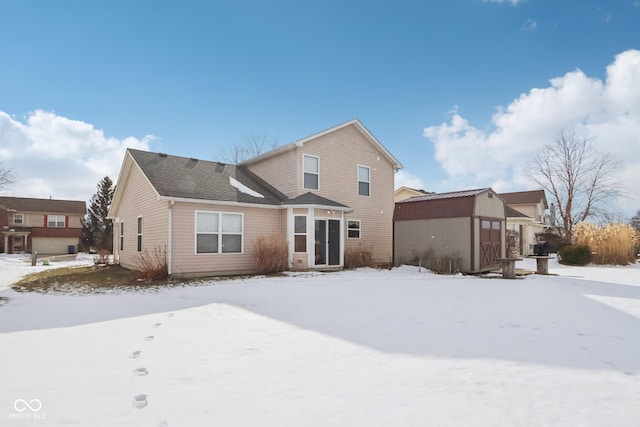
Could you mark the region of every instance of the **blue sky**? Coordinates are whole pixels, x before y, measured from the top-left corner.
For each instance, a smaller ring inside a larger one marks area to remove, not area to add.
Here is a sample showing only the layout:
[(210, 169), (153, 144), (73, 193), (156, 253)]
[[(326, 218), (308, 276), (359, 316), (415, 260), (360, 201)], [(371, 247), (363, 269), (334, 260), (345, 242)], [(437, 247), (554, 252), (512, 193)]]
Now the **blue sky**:
[[(327, 1), (310, 3), (295, 1), (105, 1), (1, 1), (3, 22), (0, 28), (0, 113), (0, 162), (14, 169), (33, 197), (90, 198), (101, 173), (117, 178), (123, 147), (130, 146), (214, 160), (223, 148), (238, 144), (257, 132), (284, 144), (357, 117), (406, 166), (397, 182), (438, 192), (490, 185), (501, 191), (516, 191), (530, 186), (522, 176), (522, 158), (531, 156), (532, 141), (548, 142), (561, 127), (594, 133), (609, 149), (612, 132), (600, 132), (604, 122), (618, 129), (621, 116), (631, 119), (630, 133), (639, 137), (640, 101), (622, 99), (623, 107), (613, 109), (608, 90), (611, 70), (620, 70), (624, 93), (639, 91), (640, 2), (632, 0), (597, 1), (557, 0), (488, 1), (476, 0), (422, 1)], [(546, 111), (582, 110), (580, 114), (559, 121), (549, 120), (543, 133), (525, 129), (534, 104)], [(503, 157), (499, 173), (473, 168), (468, 162), (485, 162), (495, 156)], [(90, 169), (96, 179), (82, 182), (60, 173), (59, 168), (69, 175)], [(638, 151), (640, 138), (631, 138), (619, 155)], [(24, 146), (49, 148), (26, 156)], [(3, 192), (22, 195), (25, 190), (14, 185)], [(592, 124), (590, 119), (606, 109), (606, 118)], [(640, 199), (622, 209), (640, 208)], [(577, 96), (562, 96), (562, 87)], [(499, 136), (514, 135), (506, 144)], [(640, 191), (629, 182), (632, 195)]]

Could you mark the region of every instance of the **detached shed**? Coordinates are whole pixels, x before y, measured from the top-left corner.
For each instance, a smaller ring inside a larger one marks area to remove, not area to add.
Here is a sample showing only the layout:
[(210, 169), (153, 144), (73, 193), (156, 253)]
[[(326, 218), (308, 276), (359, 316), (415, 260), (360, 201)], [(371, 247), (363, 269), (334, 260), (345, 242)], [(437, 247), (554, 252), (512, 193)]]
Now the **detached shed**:
[(490, 188), (445, 193), (436, 193), (413, 197), (396, 203), (394, 214), (394, 265), (412, 263), (430, 253), (434, 259), (449, 257), (460, 260), (459, 267), (463, 273), (474, 273), (493, 270), (499, 268), (498, 258), (505, 257), (505, 229), (506, 225), (505, 202), (497, 193)]

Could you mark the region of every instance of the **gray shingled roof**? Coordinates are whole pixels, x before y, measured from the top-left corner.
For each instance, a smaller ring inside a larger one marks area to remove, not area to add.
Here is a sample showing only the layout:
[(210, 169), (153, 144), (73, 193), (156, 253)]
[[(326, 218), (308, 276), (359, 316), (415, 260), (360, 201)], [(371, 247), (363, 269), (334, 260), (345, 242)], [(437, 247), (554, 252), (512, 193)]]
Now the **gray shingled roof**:
[(530, 217), (517, 210), (512, 208), (508, 206), (506, 206), (506, 216), (510, 218), (519, 218), (517, 217), (523, 218), (527, 218), (531, 219)]
[[(191, 199), (211, 200), (273, 205), (280, 205), (287, 197), (283, 194), (245, 167), (196, 159), (149, 152), (132, 149), (127, 149), (160, 196)], [(242, 190), (232, 184), (232, 178), (251, 191)], [(260, 197), (251, 193), (256, 193), (264, 197)]]
[(12, 197), (0, 196), (0, 208), (22, 212), (30, 212), (70, 214), (77, 214), (86, 215), (86, 203), (82, 201), (47, 199)]
[(330, 206), (344, 208), (350, 208), (345, 205), (310, 192), (305, 193), (292, 199), (288, 199), (281, 204), (286, 205), (313, 205)]

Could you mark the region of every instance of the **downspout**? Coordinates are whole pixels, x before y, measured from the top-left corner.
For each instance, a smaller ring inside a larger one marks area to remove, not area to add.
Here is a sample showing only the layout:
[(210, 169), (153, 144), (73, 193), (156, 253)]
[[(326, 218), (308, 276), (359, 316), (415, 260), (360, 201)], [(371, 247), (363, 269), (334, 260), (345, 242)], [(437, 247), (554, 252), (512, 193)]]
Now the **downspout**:
[(168, 275), (171, 276), (172, 274), (172, 209), (174, 205), (174, 200), (169, 200), (168, 217), (168, 238), (167, 243), (168, 247), (167, 248), (167, 265)]

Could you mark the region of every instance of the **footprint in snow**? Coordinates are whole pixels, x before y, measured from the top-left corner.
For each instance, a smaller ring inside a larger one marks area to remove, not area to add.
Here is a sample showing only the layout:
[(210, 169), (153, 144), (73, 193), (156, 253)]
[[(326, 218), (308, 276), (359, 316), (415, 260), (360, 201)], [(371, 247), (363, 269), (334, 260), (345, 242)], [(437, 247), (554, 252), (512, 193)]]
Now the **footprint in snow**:
[(174, 317), (174, 313), (169, 313), (167, 317)]
[(161, 323), (157, 323), (153, 325), (153, 328), (157, 328), (161, 326), (163, 324)]
[(129, 358), (133, 358), (131, 359), (138, 358), (140, 356), (141, 352), (142, 351), (135, 351), (129, 355)]
[(154, 336), (146, 336), (145, 339), (145, 341), (152, 341), (154, 338)]
[(133, 397), (133, 406), (138, 409), (142, 409), (148, 405), (147, 396), (146, 394), (140, 394)]
[(135, 368), (137, 369), (133, 370), (133, 374), (136, 376), (144, 376), (148, 375), (149, 372), (143, 367), (139, 367), (141, 368)]

